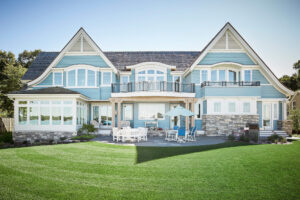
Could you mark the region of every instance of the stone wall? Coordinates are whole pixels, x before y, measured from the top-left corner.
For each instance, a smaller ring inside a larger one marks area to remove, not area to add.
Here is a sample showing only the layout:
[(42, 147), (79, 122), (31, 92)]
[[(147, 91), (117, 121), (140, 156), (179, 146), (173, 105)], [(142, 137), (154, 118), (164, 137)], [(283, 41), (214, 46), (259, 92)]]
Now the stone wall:
[(232, 133), (233, 132), (238, 132), (242, 126), (243, 128), (248, 123), (259, 123), (259, 115), (203, 115), (202, 123), (202, 127), (203, 129), (207, 135), (228, 135)]
[(39, 131), (23, 131), (21, 132), (13, 132), (13, 139), (15, 143), (21, 143), (25, 142), (30, 143), (42, 143), (53, 142), (55, 143), (63, 139), (69, 139), (77, 135), (77, 133), (75, 132), (59, 132)]
[(292, 120), (278, 120), (277, 122), (277, 126), (278, 130), (282, 130), (286, 132), (288, 135), (292, 135), (293, 124)]

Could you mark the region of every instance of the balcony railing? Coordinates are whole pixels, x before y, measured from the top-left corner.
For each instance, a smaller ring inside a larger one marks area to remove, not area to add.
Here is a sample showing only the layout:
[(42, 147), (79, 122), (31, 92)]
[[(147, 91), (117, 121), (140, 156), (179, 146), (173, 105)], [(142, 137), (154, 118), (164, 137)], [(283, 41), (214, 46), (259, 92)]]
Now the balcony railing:
[(201, 85), (201, 87), (212, 86), (226, 87), (227, 86), (260, 86), (260, 81), (247, 82), (243, 81), (233, 82), (222, 81), (218, 82), (204, 81)]
[(168, 82), (164, 81), (154, 82), (142, 81), (144, 82), (131, 82), (123, 84), (118, 83), (114, 83), (111, 85), (112, 89), (112, 93), (119, 93), (138, 92), (142, 91), (157, 92), (178, 92), (191, 93), (195, 93), (195, 84), (191, 83), (192, 84), (188, 84), (176, 82)]

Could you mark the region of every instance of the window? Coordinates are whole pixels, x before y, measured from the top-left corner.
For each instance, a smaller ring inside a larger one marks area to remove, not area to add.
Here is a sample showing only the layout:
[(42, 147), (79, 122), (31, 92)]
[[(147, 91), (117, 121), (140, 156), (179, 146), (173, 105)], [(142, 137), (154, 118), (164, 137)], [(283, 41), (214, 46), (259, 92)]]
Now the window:
[(99, 121), (99, 106), (93, 106), (93, 120), (97, 121), (98, 123)]
[(52, 107), (52, 124), (55, 125), (60, 125), (61, 123), (61, 107)]
[(38, 110), (39, 112), (39, 107), (30, 107), (29, 110), (29, 123), (32, 125), (38, 125), (39, 121), (38, 117), (39, 115)]
[(164, 72), (160, 70), (156, 70), (151, 69), (147, 70), (143, 70), (138, 72), (137, 79), (138, 82), (145, 81), (155, 82), (164, 81), (165, 79)]
[(85, 78), (86, 74), (85, 76), (86, 70), (84, 69), (78, 69), (77, 74), (77, 86), (85, 86)]
[(212, 70), (211, 73), (211, 80), (212, 82), (216, 82), (217, 80), (217, 70)]
[(246, 113), (250, 113), (250, 103), (248, 102), (244, 102), (243, 105), (243, 112)]
[(131, 104), (123, 104), (123, 120), (133, 120), (133, 105)]
[(234, 102), (229, 102), (228, 107), (228, 111), (231, 112), (231, 113), (236, 112), (236, 106)]
[(67, 73), (68, 77), (68, 86), (74, 87), (75, 85), (75, 70), (68, 71), (68, 75)]
[(203, 70), (201, 71), (202, 75), (201, 73), (201, 78), (202, 82), (207, 81), (208, 80), (207, 71), (208, 70)]
[(129, 81), (129, 76), (121, 76), (121, 83), (124, 84), (128, 83)]
[(236, 82), (236, 72), (234, 71), (229, 70), (229, 82)]
[(19, 107), (18, 114), (19, 112), (19, 124), (23, 125), (27, 123), (27, 107)]
[(111, 72), (102, 72), (103, 76), (102, 77), (102, 84), (105, 85), (110, 85), (111, 83)]
[(63, 85), (63, 83), (62, 72), (54, 72), (54, 85), (59, 86)]
[(202, 103), (198, 102), (195, 104), (195, 108), (196, 118), (199, 119), (201, 118), (201, 104)]
[(151, 120), (160, 119), (164, 119), (165, 109), (165, 104), (155, 103), (140, 103), (139, 106), (139, 120)]
[(216, 113), (220, 113), (221, 111), (221, 103), (219, 102), (215, 102), (214, 105), (214, 112)]
[(88, 75), (87, 79), (88, 81), (87, 86), (92, 86), (90, 87), (95, 86), (96, 86), (95, 73), (96, 75), (95, 71), (89, 70), (88, 71)]
[(274, 119), (277, 120), (278, 118), (278, 105), (279, 104), (275, 103), (273, 105), (274, 110), (273, 111)]
[(244, 81), (246, 82), (250, 82), (251, 80), (251, 71), (249, 70), (245, 70), (244, 73)]
[(226, 81), (225, 70), (219, 70), (219, 81)]
[(72, 112), (72, 107), (64, 107), (63, 110), (64, 110), (63, 113), (63, 121), (64, 125), (72, 125), (72, 119), (73, 121)]
[(48, 107), (41, 107), (40, 109), (41, 121), (41, 125), (49, 125), (50, 123), (50, 108)]

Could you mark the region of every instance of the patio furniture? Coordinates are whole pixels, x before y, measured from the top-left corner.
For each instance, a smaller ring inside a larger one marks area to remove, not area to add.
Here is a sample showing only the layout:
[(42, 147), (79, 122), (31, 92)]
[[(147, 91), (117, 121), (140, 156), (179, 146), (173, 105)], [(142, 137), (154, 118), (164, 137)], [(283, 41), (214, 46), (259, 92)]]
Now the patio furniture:
[(130, 121), (120, 121), (120, 127), (122, 128), (126, 127), (130, 127)]
[(145, 128), (150, 128), (157, 129), (158, 127), (158, 121), (157, 120), (155, 121), (145, 121)]
[(148, 129), (143, 127), (139, 127), (138, 130), (140, 138), (140, 140), (147, 141), (147, 135)]
[(177, 136), (179, 127), (178, 126), (174, 126), (173, 129), (174, 130), (166, 130), (165, 133), (166, 131), (166, 136), (165, 140), (168, 141), (177, 141)]
[(121, 140), (120, 137), (121, 139), (121, 135), (119, 129), (114, 127), (112, 130), (113, 141), (119, 142), (117, 141)]
[(192, 127), (191, 131), (188, 135), (187, 133), (187, 139), (185, 140), (190, 141), (196, 141), (195, 135), (196, 131), (196, 127)]
[(89, 123), (93, 125), (96, 130), (96, 132), (99, 132), (100, 124), (95, 120), (93, 120)]
[(186, 132), (185, 127), (181, 127), (180, 129), (179, 127), (177, 138), (177, 142), (181, 143), (186, 142)]

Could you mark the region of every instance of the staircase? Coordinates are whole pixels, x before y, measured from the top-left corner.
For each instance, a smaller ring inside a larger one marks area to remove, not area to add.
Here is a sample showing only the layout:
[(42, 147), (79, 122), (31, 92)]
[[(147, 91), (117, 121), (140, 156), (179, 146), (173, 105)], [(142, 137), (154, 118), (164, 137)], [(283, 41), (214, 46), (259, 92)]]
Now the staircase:
[(266, 138), (267, 137), (271, 136), (272, 134), (276, 134), (283, 137), (288, 137), (288, 135), (285, 131), (281, 130), (260, 130), (260, 137)]

